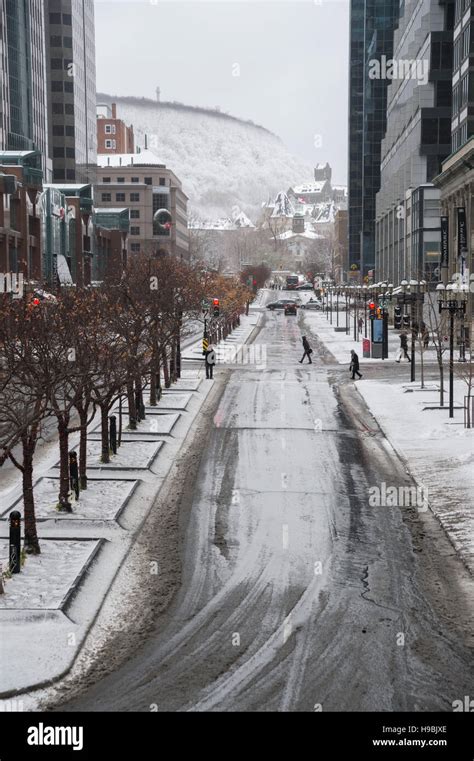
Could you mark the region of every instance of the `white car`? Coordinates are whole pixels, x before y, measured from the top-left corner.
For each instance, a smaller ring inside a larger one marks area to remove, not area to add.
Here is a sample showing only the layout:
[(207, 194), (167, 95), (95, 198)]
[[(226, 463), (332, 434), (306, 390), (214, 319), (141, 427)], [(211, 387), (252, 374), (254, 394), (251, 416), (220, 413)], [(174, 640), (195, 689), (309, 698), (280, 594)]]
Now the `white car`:
[(303, 304), (301, 304), (300, 308), (302, 309), (315, 310), (321, 310), (322, 308), (322, 301), (310, 300), (309, 301)]

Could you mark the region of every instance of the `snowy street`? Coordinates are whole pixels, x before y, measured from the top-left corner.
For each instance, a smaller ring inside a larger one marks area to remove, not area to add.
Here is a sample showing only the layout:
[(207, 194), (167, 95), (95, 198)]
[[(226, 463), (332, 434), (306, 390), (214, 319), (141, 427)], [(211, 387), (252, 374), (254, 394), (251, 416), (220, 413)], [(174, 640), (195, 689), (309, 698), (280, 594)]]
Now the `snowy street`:
[[(286, 316), (263, 308), (272, 295), (269, 291), (260, 298), (264, 317), (254, 345), (265, 347), (266, 366), (233, 366), (224, 383), (225, 365), (216, 368), (220, 392), (199, 449), (197, 467), (187, 473), (179, 501), (180, 556), (172, 558), (181, 576), (176, 596), (132, 652), (116, 649), (113, 630), (95, 656), (102, 661), (98, 681), (75, 679), (62, 694), (60, 705), (49, 697), (49, 707), (85, 711), (451, 711), (453, 702), (469, 694), (473, 681), (474, 581), (433, 513), (425, 504), (374, 504), (369, 495), (389, 485), (401, 490), (414, 484), (404, 464), (382, 432), (348, 374), (317, 337), (313, 315)], [(133, 607), (139, 611), (152, 604), (151, 596), (164, 594), (157, 584), (142, 584), (134, 590)], [(307, 336), (314, 350), (312, 365), (300, 364), (302, 334)], [(363, 368), (364, 376), (376, 378), (387, 372), (374, 363)], [(120, 615), (124, 620), (134, 614), (112, 591), (112, 604), (123, 605)]]

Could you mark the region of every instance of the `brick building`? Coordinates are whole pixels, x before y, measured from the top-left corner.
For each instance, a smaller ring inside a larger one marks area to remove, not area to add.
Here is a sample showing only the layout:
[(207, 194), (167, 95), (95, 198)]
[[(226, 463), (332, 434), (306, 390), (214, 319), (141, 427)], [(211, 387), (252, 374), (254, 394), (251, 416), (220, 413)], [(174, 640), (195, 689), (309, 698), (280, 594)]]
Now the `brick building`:
[(135, 151), (135, 146), (133, 125), (127, 126), (123, 120), (117, 118), (116, 104), (112, 102), (111, 106), (107, 105), (99, 105), (97, 108), (97, 146), (99, 154), (106, 154), (110, 153), (123, 154), (133, 154)]
[(38, 204), (39, 196), (42, 190), (43, 174), (41, 167), (42, 163), (42, 154), (38, 151), (0, 151), (0, 273), (23, 273), (25, 279), (41, 279), (41, 219)]

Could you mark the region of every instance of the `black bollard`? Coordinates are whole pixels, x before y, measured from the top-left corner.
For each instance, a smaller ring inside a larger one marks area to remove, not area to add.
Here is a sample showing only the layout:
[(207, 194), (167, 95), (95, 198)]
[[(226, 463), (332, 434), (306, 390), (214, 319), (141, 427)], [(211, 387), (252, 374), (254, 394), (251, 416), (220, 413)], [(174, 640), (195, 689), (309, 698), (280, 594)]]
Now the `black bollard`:
[(21, 515), (19, 511), (11, 511), (9, 518), (10, 522), (9, 543), (9, 565), (11, 573), (19, 573), (21, 569)]
[(116, 420), (116, 416), (109, 416), (110, 430), (110, 436), (109, 434), (110, 441), (110, 446), (112, 450), (113, 454), (117, 454), (117, 433)]

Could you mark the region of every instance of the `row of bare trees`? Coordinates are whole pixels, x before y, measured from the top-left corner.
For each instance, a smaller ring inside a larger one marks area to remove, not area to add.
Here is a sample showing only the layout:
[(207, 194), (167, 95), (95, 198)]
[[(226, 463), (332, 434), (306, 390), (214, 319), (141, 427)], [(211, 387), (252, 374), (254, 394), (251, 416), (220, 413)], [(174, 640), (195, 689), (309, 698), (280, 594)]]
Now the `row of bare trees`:
[(9, 459), (21, 473), (23, 490), (25, 550), (36, 554), (40, 552), (35, 518), (33, 465), (37, 444), (45, 425), (56, 424), (59, 445), (59, 481), (58, 510), (67, 505), (70, 490), (69, 469), (69, 436), (79, 431), (79, 481), (82, 489), (87, 489), (87, 433), (89, 424), (97, 413), (101, 426), (101, 461), (110, 462), (109, 415), (119, 398), (126, 397), (129, 429), (135, 429), (141, 416), (145, 387), (152, 406), (158, 404), (163, 387), (169, 387), (180, 375), (180, 341), (199, 327), (202, 300), (218, 296), (223, 314), (232, 315), (241, 313), (249, 293), (241, 284), (190, 266), (172, 258), (155, 258), (143, 255), (132, 258), (119, 283), (104, 283), (98, 288), (61, 288), (56, 299), (35, 304), (30, 298), (12, 299), (8, 293), (0, 296), (0, 467)]

